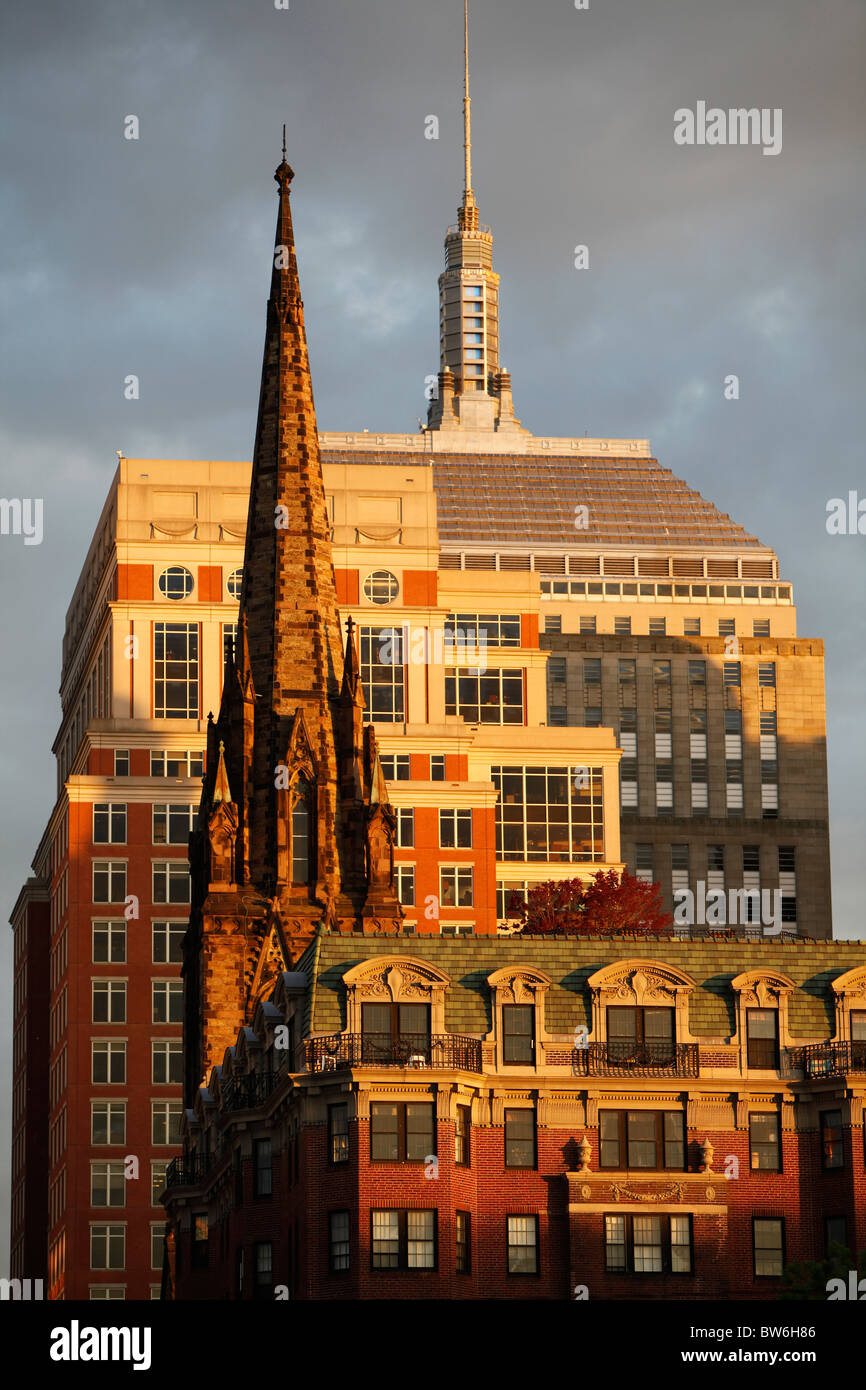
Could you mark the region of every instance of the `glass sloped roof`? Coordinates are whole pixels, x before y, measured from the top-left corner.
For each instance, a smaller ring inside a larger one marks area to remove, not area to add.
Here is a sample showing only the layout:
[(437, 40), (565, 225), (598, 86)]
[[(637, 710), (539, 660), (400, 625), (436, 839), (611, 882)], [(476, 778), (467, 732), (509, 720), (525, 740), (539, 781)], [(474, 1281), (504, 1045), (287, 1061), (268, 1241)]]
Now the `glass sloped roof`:
[[(435, 454), (323, 449), (323, 462), (433, 467), (441, 544), (524, 544), (565, 546), (666, 545), (736, 547), (762, 547), (762, 543), (651, 457)], [(575, 526), (578, 507), (587, 507), (586, 526)]]

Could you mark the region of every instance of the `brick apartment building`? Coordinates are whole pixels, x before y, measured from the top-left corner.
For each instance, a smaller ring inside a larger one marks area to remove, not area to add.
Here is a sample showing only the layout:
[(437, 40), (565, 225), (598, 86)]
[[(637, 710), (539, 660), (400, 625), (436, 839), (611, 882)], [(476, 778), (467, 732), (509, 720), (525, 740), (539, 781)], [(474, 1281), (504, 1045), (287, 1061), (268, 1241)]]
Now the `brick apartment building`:
[[(660, 882), (668, 905), (676, 888), (779, 891), (784, 940), (831, 938), (822, 642), (797, 637), (794, 598), (774, 553), (656, 463), (646, 440), (536, 437), (519, 422), (499, 352), (499, 282), (468, 175), (457, 226), (448, 230), (440, 293), (440, 373), (426, 428), (412, 435), (317, 431), (294, 262), (274, 284), (263, 377), (270, 404), (259, 422), (254, 470), (248, 462), (121, 459), (69, 609), (63, 648), (57, 800), (12, 917), (15, 942), (12, 1276), (46, 1278), (53, 1298), (157, 1298), (164, 1226), (160, 1197), (165, 1165), (181, 1141), (181, 942), (191, 915), (187, 853), (206, 773), (209, 816), (223, 743), (225, 836), (239, 836), (222, 873), (259, 859), (237, 902), (270, 943), (247, 937), (231, 969), (252, 977), (219, 1021), (205, 973), (191, 996), (187, 1108), (259, 1006), (315, 939), (322, 919), (431, 942), (508, 934), (507, 900), (536, 882), (623, 867)], [(368, 843), (333, 840), (341, 806), (382, 806), (380, 856), (393, 861), (395, 897), (384, 881), (369, 902)], [(245, 547), (274, 539), (272, 580), (246, 574)], [(297, 892), (293, 848), (307, 834), (311, 884)], [(271, 724), (254, 738), (248, 679)], [(276, 242), (293, 248), (286, 185)], [(765, 928), (752, 912), (736, 934), (760, 943)], [(245, 639), (237, 640), (240, 593), (249, 579)], [(322, 790), (298, 779), (314, 766), (330, 769)], [(199, 930), (209, 881), (191, 906)], [(276, 765), (292, 776), (277, 805)], [(303, 608), (309, 626), (279, 625)], [(848, 1041), (830, 1027), (804, 1036)], [(286, 527), (274, 527), (274, 507), (284, 506)], [(705, 937), (700, 921), (681, 934)], [(360, 731), (374, 724), (376, 748)]]
[(866, 946), (860, 943), (559, 939), (347, 938), (322, 932), (246, 1023), (185, 1114), (184, 1155), (169, 1168), (170, 1267), (166, 1291), (181, 1299), (646, 1299), (775, 1299), (787, 1261), (823, 1259), (834, 1244), (861, 1250), (866, 1242)]

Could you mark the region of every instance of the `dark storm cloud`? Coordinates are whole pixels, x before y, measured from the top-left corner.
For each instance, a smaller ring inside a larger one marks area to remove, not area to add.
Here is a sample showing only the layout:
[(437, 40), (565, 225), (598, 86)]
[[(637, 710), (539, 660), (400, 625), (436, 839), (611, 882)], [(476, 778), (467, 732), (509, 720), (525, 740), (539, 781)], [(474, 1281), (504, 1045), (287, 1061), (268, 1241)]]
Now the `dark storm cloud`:
[[(2, 51), (2, 397), (0, 495), (45, 497), (45, 541), (38, 548), (0, 537), (6, 658), (0, 670), (3, 786), (15, 796), (2, 844), (3, 905), (11, 907), (54, 799), (59, 651), (65, 610), (120, 450), (129, 456), (249, 458), (252, 445), (282, 121), (296, 175), (293, 201), (318, 412), (323, 428), (410, 430), (423, 410), (424, 375), (437, 369), (437, 285), (445, 224), (454, 220), (461, 185), (461, 6), (458, 0), (293, 0), (287, 13), (262, 0), (21, 5), (5, 15)], [(502, 278), (503, 348), (521, 420), (536, 432), (648, 437), (661, 461), (778, 551), (799, 605), (799, 633), (826, 639), (836, 934), (863, 937), (859, 884), (863, 837), (864, 538), (826, 535), (826, 499), (866, 488), (862, 436), (864, 9), (859, 0), (592, 0), (584, 13), (567, 0), (472, 0), (474, 184)], [(783, 108), (783, 153), (768, 159), (756, 148), (679, 148), (673, 142), (674, 110), (697, 103)], [(125, 374), (140, 376), (141, 400), (123, 400)], [(125, 115), (140, 117), (140, 141), (123, 140)], [(740, 400), (724, 400), (723, 378), (740, 376)], [(590, 269), (572, 268), (576, 244), (589, 245)], [(440, 117), (440, 140), (424, 140), (426, 115)]]

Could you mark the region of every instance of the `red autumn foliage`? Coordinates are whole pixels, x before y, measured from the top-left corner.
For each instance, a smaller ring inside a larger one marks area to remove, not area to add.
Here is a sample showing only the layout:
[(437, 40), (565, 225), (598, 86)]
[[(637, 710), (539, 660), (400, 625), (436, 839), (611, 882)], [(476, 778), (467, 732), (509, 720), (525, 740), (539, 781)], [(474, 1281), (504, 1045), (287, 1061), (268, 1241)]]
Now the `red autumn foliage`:
[(647, 884), (623, 869), (622, 876), (612, 869), (606, 873), (599, 871), (587, 885), (580, 879), (544, 882), (530, 889), (525, 904), (514, 894), (508, 912), (523, 923), (523, 935), (539, 935), (557, 933), (607, 936), (631, 932), (662, 934), (668, 931), (672, 922), (671, 914), (664, 912), (658, 883)]

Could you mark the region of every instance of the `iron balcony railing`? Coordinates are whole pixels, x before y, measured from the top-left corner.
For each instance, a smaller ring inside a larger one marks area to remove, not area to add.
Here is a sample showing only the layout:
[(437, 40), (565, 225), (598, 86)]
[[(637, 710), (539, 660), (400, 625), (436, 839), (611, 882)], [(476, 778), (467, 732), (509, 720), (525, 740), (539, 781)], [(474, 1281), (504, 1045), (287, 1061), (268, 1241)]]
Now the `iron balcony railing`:
[(165, 1189), (177, 1186), (194, 1186), (202, 1182), (214, 1164), (217, 1156), (211, 1155), (190, 1155), (177, 1157), (171, 1160), (167, 1166), (165, 1177)]
[(482, 1068), (481, 1040), (453, 1034), (440, 1035), (416, 1034), (394, 1037), (388, 1034), (364, 1034), (340, 1034), (308, 1040), (305, 1045), (307, 1066), (311, 1072), (320, 1072), (358, 1066), (383, 1067), (458, 1069), (480, 1073)]
[(273, 1072), (255, 1073), (230, 1077), (222, 1085), (220, 1095), (222, 1109), (229, 1111), (251, 1109), (267, 1101), (288, 1073), (286, 1069)]
[(699, 1074), (699, 1049), (696, 1043), (677, 1044), (664, 1042), (609, 1042), (589, 1043), (586, 1047), (574, 1049), (572, 1054), (575, 1073), (579, 1075), (686, 1077), (696, 1078)]
[(815, 1044), (789, 1050), (789, 1058), (792, 1066), (802, 1069), (806, 1078), (815, 1078), (823, 1076), (840, 1077), (852, 1072), (857, 1073), (866, 1073), (866, 1040), (856, 1040), (846, 1042)]

